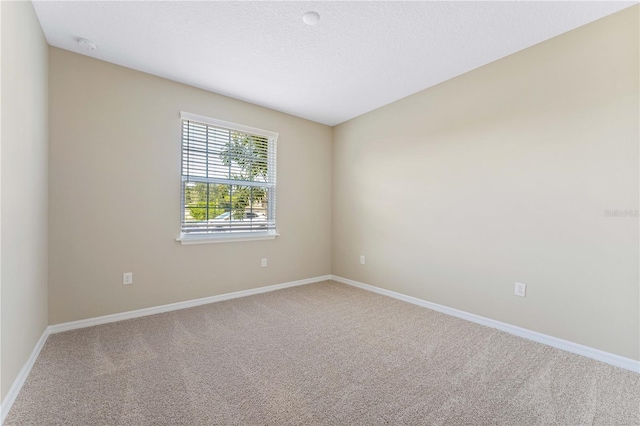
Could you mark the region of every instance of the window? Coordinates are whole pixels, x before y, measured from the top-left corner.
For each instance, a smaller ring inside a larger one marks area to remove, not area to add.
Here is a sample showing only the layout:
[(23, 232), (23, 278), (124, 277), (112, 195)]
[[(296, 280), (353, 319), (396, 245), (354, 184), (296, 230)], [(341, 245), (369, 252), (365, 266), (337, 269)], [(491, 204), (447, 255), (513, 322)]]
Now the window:
[(181, 233), (180, 241), (184, 243), (250, 239), (272, 238), (276, 237), (276, 145), (278, 134), (276, 133), (182, 112), (182, 150)]

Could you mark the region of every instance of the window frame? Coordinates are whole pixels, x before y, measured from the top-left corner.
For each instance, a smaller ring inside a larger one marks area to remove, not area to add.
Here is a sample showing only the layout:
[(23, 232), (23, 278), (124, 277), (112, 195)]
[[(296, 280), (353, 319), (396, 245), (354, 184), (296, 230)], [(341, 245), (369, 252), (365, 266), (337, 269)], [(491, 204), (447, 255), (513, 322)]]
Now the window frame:
[[(180, 234), (176, 240), (183, 244), (196, 244), (266, 240), (274, 239), (279, 235), (277, 231), (276, 196), (277, 180), (276, 182), (277, 144), (279, 133), (209, 117), (181, 111), (180, 116), (181, 135), (180, 140), (180, 157), (181, 161), (180, 172)], [(184, 145), (183, 125), (185, 121), (191, 121), (224, 129), (268, 138), (268, 155), (273, 158), (273, 167), (269, 167), (267, 173), (268, 177), (267, 181), (271, 184), (268, 197), (269, 209), (273, 209), (276, 229), (263, 231), (229, 232), (219, 233), (209, 232), (198, 234), (183, 233), (182, 229), (184, 222), (185, 196), (183, 187), (185, 178), (183, 167)]]

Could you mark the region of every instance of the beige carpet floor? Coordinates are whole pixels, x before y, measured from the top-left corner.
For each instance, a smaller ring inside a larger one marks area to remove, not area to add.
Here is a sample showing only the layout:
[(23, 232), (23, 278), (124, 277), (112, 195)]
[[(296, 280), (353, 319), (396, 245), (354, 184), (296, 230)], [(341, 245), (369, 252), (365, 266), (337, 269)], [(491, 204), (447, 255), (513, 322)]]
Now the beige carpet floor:
[(147, 317), (51, 335), (6, 420), (6, 425), (230, 425), (243, 424), (274, 425), (307, 424), (355, 425), (402, 424), (429, 425), (640, 425), (640, 375), (416, 306), (334, 282), (324, 282)]

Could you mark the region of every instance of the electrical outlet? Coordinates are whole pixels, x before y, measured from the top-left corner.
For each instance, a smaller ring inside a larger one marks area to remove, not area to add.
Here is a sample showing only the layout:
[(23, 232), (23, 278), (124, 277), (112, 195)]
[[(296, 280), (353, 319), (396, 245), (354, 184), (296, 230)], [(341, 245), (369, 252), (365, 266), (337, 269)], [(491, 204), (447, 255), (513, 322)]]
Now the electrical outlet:
[(526, 284), (516, 282), (515, 285), (514, 294), (517, 296), (522, 297), (526, 297)]
[(261, 267), (267, 267), (267, 258), (262, 258), (261, 261)]
[(130, 272), (126, 273), (123, 273), (123, 285), (128, 285), (132, 284), (133, 280), (133, 274)]
[(365, 263), (365, 257), (366, 256), (362, 255), (360, 257), (360, 264), (364, 265)]

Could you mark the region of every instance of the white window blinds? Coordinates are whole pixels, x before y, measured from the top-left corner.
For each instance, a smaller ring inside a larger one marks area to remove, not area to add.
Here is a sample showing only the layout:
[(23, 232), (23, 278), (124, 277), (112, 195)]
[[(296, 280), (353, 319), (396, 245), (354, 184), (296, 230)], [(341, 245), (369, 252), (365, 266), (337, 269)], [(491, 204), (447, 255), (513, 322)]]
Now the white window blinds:
[(181, 226), (182, 238), (222, 237), (245, 237), (249, 234), (275, 234), (276, 226), (275, 204), (276, 196), (276, 151), (277, 133), (235, 124), (182, 112), (182, 157)]

